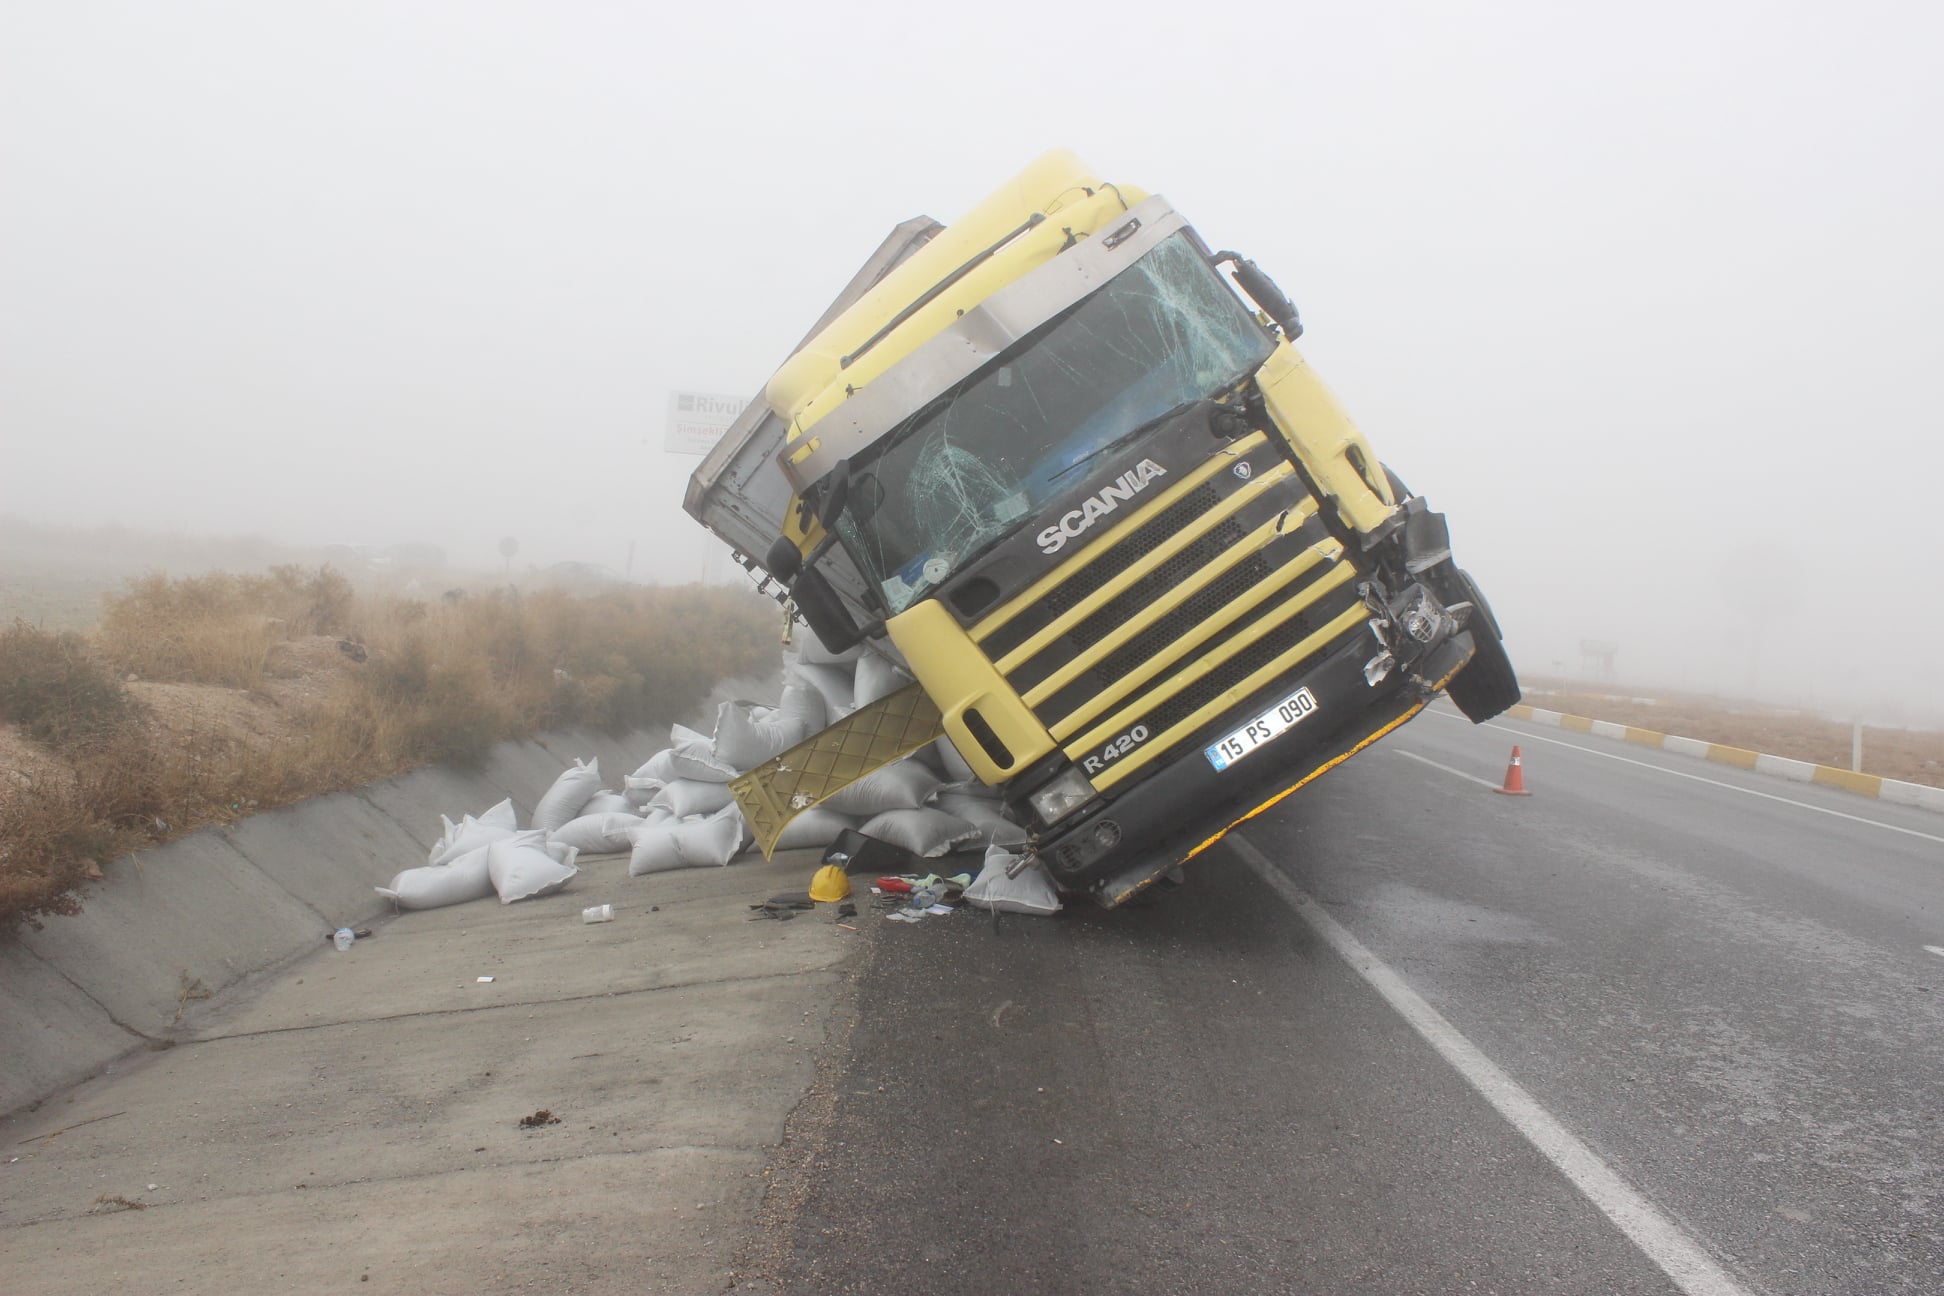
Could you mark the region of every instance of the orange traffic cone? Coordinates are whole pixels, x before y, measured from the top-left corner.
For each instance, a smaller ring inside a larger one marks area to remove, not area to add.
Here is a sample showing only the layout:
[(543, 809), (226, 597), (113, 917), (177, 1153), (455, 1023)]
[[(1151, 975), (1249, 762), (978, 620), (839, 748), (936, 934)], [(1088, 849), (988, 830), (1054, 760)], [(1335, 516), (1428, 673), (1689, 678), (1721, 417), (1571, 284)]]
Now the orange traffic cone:
[(1519, 746), (1515, 745), (1512, 750), (1505, 777), (1503, 787), (1494, 790), (1504, 795), (1523, 796), (1532, 794), (1524, 787), (1521, 751)]

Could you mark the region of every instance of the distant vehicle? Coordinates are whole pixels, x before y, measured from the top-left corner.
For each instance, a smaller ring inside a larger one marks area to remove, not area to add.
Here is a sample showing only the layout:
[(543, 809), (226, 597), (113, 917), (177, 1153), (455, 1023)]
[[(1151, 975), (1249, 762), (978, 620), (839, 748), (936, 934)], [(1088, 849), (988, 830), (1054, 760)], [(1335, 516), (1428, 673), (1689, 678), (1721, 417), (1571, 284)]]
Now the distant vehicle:
[[(948, 230), (922, 219), (901, 225), (692, 477), (684, 507), (779, 582), (827, 648), (887, 636), (932, 704), (900, 694), (902, 751), (940, 731), (1034, 833), (1033, 849), (1062, 888), (1117, 906), (1251, 817), (1404, 723), (1443, 690), (1476, 723), (1520, 700), (1517, 679), (1479, 586), (1454, 563), (1445, 521), (1394, 475), (1293, 346), (1303, 330), (1289, 298), (1246, 256), (1212, 249), (1165, 198), (1101, 179), (1068, 152), (1047, 154)], [(765, 848), (788, 819), (838, 787), (804, 788), (808, 762), (786, 755), (737, 783), (738, 798)], [(868, 707), (838, 725), (871, 736), (887, 729)]]

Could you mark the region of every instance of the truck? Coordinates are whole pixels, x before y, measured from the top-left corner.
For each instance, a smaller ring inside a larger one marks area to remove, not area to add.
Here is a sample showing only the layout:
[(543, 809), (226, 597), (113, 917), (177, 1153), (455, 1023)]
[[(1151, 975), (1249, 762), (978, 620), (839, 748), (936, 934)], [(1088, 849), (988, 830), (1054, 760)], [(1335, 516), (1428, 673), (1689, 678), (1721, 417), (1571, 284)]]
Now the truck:
[(1521, 699), (1499, 626), (1477, 582), (1453, 560), (1447, 523), (1386, 464), (1295, 348), (1304, 328), (1289, 298), (1249, 256), (1213, 248), (1163, 196), (1099, 177), (1069, 150), (1039, 158), (949, 228), (921, 216), (894, 230), (691, 477), (684, 504), (833, 651), (868, 642), (895, 656), (916, 682), (737, 781), (737, 797), (766, 851), (786, 818), (941, 734), (1030, 833), (1028, 852), (1065, 892), (1120, 906), (1254, 817), (1404, 724), (1442, 692), (1474, 723), (1492, 718)]

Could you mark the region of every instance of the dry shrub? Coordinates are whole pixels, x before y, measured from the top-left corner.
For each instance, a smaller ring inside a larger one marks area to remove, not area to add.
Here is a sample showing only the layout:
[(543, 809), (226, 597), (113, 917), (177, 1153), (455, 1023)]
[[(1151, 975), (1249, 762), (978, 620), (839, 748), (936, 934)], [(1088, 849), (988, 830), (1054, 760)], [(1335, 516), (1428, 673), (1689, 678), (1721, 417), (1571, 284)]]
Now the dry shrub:
[(77, 890), (97, 861), (107, 860), (167, 837), (170, 824), (161, 816), (181, 801), (169, 764), (158, 761), (146, 733), (137, 726), (69, 747), (70, 776), (13, 783), (0, 789), (0, 933), (21, 922), (37, 925), (39, 916), (78, 912)]
[(171, 579), (157, 572), (129, 582), (121, 594), (106, 597), (103, 617), (95, 633), (98, 647), (116, 666), (152, 680), (254, 688), (263, 682), (265, 660), (272, 644), (289, 636), (338, 632), (350, 618), (356, 597), (347, 579), (327, 566), (311, 571), (295, 566), (279, 566), (260, 576), (219, 574)]
[(142, 708), (109, 669), (95, 657), (84, 638), (72, 632), (48, 633), (17, 621), (0, 635), (0, 719), (18, 724), (31, 738), (61, 748), (93, 742), (139, 722)]

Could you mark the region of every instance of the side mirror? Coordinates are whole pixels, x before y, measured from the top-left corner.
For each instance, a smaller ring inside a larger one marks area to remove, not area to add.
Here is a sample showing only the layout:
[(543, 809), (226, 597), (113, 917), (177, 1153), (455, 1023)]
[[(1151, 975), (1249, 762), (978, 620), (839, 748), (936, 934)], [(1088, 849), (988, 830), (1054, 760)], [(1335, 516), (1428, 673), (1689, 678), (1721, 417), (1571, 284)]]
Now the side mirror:
[(849, 501), (852, 478), (849, 459), (839, 461), (824, 481), (817, 511), (818, 520), (826, 531), (834, 530), (837, 520), (843, 513)]
[(1296, 307), (1273, 280), (1250, 259), (1231, 251), (1221, 251), (1215, 257), (1216, 263), (1231, 263), (1237, 284), (1276, 323), (1290, 342), (1300, 338), (1304, 331)]
[(786, 537), (779, 537), (769, 548), (763, 564), (770, 574), (787, 586), (794, 582), (802, 567), (802, 554), (796, 545)]

